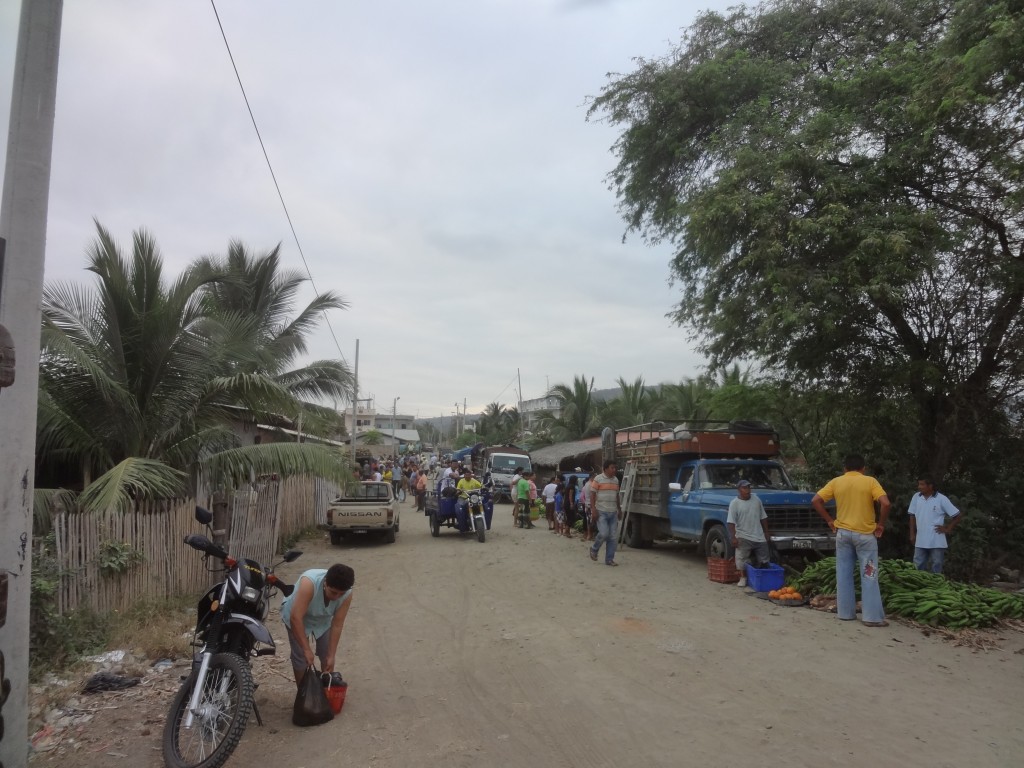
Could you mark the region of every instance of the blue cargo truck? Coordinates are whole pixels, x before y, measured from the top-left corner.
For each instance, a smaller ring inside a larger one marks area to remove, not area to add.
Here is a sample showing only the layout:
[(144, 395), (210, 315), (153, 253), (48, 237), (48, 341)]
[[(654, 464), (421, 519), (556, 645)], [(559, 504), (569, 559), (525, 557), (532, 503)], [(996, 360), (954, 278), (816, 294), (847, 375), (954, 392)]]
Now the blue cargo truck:
[(835, 551), (835, 539), (828, 526), (811, 506), (812, 493), (795, 489), (780, 461), (779, 435), (772, 427), (759, 422), (704, 422), (668, 427), (659, 422), (613, 431), (607, 428), (602, 436), (604, 458), (614, 458), (620, 470), (635, 478), (627, 508), (624, 504), (625, 540), (630, 547), (649, 548), (656, 538), (672, 538), (697, 542), (707, 557), (731, 557), (733, 553), (726, 525), (729, 502), (737, 495), (736, 485), (741, 480), (747, 480), (765, 508), (774, 547), (781, 551), (796, 550)]

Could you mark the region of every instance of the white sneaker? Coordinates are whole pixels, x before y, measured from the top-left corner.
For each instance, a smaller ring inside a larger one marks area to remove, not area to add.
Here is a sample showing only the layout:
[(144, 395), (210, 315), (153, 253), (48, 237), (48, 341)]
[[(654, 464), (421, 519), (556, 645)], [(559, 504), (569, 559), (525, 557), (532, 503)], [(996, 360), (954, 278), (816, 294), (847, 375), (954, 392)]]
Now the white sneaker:
[(740, 577), (739, 581), (737, 582), (737, 586), (741, 588), (745, 588), (747, 585), (747, 578), (745, 577)]

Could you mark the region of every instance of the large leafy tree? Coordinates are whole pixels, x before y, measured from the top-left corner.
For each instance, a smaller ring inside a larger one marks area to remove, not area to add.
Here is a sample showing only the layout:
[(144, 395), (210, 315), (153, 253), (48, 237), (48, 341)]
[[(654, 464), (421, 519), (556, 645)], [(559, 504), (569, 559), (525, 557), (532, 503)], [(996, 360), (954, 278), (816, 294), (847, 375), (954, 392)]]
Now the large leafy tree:
[(620, 161), (610, 177), (629, 227), (652, 241), (670, 241), (676, 250), (670, 269), (682, 292), (675, 319), (697, 334), (714, 366), (747, 357), (811, 389), (816, 383), (907, 403), (914, 415), (917, 465), (940, 477), (957, 464), (956, 446), (971, 444), (978, 424), (1020, 395), (1024, 375), (1024, 161), (1024, 9), (1018, 0), (779, 0), (762, 6), (701, 15), (668, 57), (639, 61), (635, 72), (612, 78), (590, 109), (623, 129), (615, 147)]
[(180, 495), (201, 473), (215, 486), (232, 486), (266, 473), (316, 472), (326, 477), (344, 479), (343, 459), (337, 452), (311, 444), (270, 444), (240, 447), (231, 428), (241, 409), (257, 413), (290, 413), (298, 409), (295, 395), (286, 384), (251, 362), (262, 358), (262, 351), (251, 335), (252, 318), (242, 313), (225, 313), (215, 307), (208, 288), (229, 275), (209, 270), (207, 265), (192, 265), (174, 280), (167, 279), (156, 243), (146, 232), (135, 232), (130, 255), (123, 253), (108, 232), (97, 224), (97, 238), (89, 253), (89, 270), (97, 277), (94, 288), (70, 283), (47, 284), (44, 291), (37, 451), (44, 466), (62, 465), (78, 470), (84, 490), (80, 502), (86, 509), (108, 509), (144, 496)]

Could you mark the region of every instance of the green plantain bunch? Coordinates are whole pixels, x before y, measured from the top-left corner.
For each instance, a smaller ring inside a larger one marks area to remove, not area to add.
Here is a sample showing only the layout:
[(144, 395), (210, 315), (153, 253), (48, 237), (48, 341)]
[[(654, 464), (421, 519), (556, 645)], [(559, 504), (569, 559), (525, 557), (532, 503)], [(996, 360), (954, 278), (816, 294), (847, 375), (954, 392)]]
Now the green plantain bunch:
[[(880, 560), (879, 586), (887, 612), (930, 625), (958, 629), (990, 626), (1000, 619), (1024, 619), (1024, 595), (1004, 592), (976, 585), (954, 582), (941, 575), (917, 570), (911, 562), (897, 559)], [(830, 557), (808, 566), (792, 584), (802, 595), (836, 594), (836, 558)], [(859, 594), (859, 579), (855, 578), (854, 583)]]

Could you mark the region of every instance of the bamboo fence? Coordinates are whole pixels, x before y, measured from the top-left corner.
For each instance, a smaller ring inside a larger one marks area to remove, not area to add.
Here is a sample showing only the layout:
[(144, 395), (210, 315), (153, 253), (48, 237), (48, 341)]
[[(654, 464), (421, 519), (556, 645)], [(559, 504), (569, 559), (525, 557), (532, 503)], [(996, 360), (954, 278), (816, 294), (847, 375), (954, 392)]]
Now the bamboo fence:
[[(203, 532), (194, 518), (195, 498), (150, 502), (131, 512), (99, 514), (59, 512), (54, 515), (56, 555), (61, 574), (56, 606), (61, 614), (86, 607), (99, 613), (122, 611), (139, 601), (202, 593), (214, 580), (199, 554), (182, 542), (186, 535)], [(230, 526), (227, 532), (228, 551), (235, 557), (255, 560), (266, 565), (274, 561), (280, 539), (326, 521), (326, 505), (338, 494), (335, 486), (318, 478), (296, 476), (283, 481), (271, 480), (259, 482), (234, 494), (230, 502)], [(101, 570), (104, 549), (113, 545), (141, 554), (142, 559), (119, 573)]]

